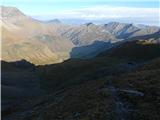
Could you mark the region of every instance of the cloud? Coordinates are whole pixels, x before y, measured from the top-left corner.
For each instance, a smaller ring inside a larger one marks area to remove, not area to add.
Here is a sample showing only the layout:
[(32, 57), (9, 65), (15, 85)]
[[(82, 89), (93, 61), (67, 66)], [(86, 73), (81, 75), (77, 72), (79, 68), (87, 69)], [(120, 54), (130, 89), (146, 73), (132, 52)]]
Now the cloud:
[[(74, 9), (62, 10), (55, 13), (49, 13), (46, 15), (43, 16), (48, 16), (47, 18), (51, 18), (66, 19), (77, 19), (95, 21), (110, 20), (110, 21), (114, 20), (115, 21), (126, 21), (136, 23), (158, 25), (160, 26), (160, 20), (159, 22), (160, 16), (160, 8), (149, 8), (131, 7), (120, 7), (104, 5), (99, 5), (97, 6), (85, 7), (77, 9)], [(42, 16), (44, 15), (40, 15)]]
[[(35, 1), (31, 0), (11, 0), (7, 1), (3, 0), (2, 2), (22, 2), (20, 3), (25, 2), (29, 2), (27, 3), (31, 2), (29, 3), (36, 2), (38, 3), (39, 2), (53, 2), (51, 3), (60, 2), (75, 2), (75, 0), (33, 0)], [(116, 2), (156, 2), (159, 0), (113, 0)], [(106, 2), (106, 0), (82, 0), (76, 0), (76, 2), (98, 2), (96, 1), (101, 2)], [(111, 2), (110, 1), (112, 2), (112, 0), (107, 0), (107, 1)]]
[(93, 7), (89, 7), (78, 9), (65, 10), (57, 13), (51, 14), (54, 16), (60, 18), (76, 18), (91, 19), (99, 19), (116, 18), (145, 18), (154, 19), (158, 19), (160, 10), (159, 8), (142, 8), (126, 7), (120, 7), (104, 6), (95, 6)]
[[(2, 0), (2, 5), (11, 6), (13, 6), (19, 8), (23, 12), (28, 15), (33, 16), (36, 18), (49, 19), (55, 18), (64, 19), (80, 19), (93, 21), (97, 20), (125, 20), (134, 22), (135, 21), (141, 21), (141, 23), (151, 23), (158, 24), (160, 27), (160, 20), (159, 22), (160, 16), (160, 9), (158, 6), (159, 2), (158, 1), (160, 0)], [(77, 9), (72, 9), (75, 8)]]

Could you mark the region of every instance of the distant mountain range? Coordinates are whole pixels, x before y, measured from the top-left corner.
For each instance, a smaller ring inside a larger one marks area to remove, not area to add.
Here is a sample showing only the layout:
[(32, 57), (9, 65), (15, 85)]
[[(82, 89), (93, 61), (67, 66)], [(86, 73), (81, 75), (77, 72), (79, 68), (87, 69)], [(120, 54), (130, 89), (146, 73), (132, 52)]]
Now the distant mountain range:
[[(15, 61), (19, 60), (24, 59), (33, 63), (37, 65), (56, 63), (61, 62), (69, 58), (87, 58), (87, 56), (92, 57), (107, 49), (108, 49), (121, 42), (122, 41), (131, 40), (132, 38), (146, 36), (150, 35), (151, 36), (157, 33), (159, 33), (160, 29), (159, 27), (151, 26), (143, 26), (143, 27), (132, 24), (121, 23), (115, 22), (111, 22), (107, 24), (97, 25), (92, 23), (88, 23), (81, 25), (67, 25), (62, 23), (57, 19), (44, 22), (36, 20), (24, 14), (16, 8), (12, 7), (6, 7), (2, 6), (1, 18), (0, 20), (2, 24), (2, 60), (9, 61)], [(105, 43), (110, 43), (110, 45), (108, 44), (104, 48)], [(104, 44), (99, 44), (100, 42)], [(79, 47), (83, 49), (82, 51)]]
[(46, 23), (61, 23), (61, 21), (57, 19), (53, 19), (53, 20), (46, 21)]

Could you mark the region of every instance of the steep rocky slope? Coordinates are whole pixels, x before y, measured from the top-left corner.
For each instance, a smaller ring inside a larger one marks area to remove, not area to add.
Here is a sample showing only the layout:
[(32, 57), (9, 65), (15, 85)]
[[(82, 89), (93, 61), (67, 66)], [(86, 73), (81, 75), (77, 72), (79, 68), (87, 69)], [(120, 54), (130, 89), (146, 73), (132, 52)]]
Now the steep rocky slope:
[(73, 27), (68, 30), (64, 33), (62, 35), (70, 39), (71, 39), (71, 40), (74, 44), (78, 46), (82, 46), (91, 44), (95, 41), (97, 41), (110, 42), (108, 41), (114, 42), (118, 41), (115, 37), (101, 26), (100, 25), (96, 25), (92, 23), (88, 23), (83, 25)]
[(25, 59), (35, 64), (47, 64), (51, 63), (60, 62), (69, 57), (69, 53), (74, 45), (73, 46), (72, 42), (67, 39), (60, 36), (59, 35), (56, 29), (56, 26), (52, 25), (49, 25), (45, 23), (40, 22), (29, 17), (20, 12), (18, 9), (10, 7), (2, 7), (2, 16), (1, 20), (2, 26), (2, 59), (5, 60), (10, 61), (14, 61), (22, 59)]
[(115, 22), (111, 22), (109, 23), (104, 25), (104, 28), (109, 31), (109, 32), (113, 34), (118, 38), (125, 39), (134, 37), (148, 35), (158, 32), (160, 30), (159, 27), (154, 26), (150, 26), (140, 27), (142, 28), (135, 26), (137, 25), (131, 24), (121, 23)]

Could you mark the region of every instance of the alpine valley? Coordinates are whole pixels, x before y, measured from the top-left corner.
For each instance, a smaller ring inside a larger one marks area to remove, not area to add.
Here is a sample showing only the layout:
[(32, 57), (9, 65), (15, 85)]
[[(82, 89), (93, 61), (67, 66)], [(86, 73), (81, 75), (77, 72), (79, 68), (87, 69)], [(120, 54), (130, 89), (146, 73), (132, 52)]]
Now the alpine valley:
[(159, 120), (160, 118), (160, 35), (160, 27), (156, 26), (139, 25), (133, 24), (115, 22), (111, 22), (104, 24), (100, 24), (88, 23), (80, 25), (74, 25), (66, 24), (57, 19), (46, 21), (40, 21), (26, 15), (16, 8), (1, 6), (1, 17), (0, 19), (2, 32), (1, 37), (2, 50), (1, 55), (1, 65), (2, 69), (1, 74), (1, 83), (2, 99), (1, 103), (2, 119), (5, 120)]

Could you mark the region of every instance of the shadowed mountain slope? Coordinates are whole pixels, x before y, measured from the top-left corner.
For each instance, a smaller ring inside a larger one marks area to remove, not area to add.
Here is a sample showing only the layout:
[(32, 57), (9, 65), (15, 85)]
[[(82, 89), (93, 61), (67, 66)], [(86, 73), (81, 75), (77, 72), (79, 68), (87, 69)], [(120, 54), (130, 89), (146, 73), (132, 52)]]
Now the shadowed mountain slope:
[[(159, 38), (157, 39), (155, 39), (152, 35), (152, 38), (149, 34), (149, 36), (144, 36), (143, 38), (147, 38), (148, 37), (148, 39), (143, 40), (143, 39), (125, 42), (120, 44), (113, 48), (112, 48), (107, 51), (103, 52), (98, 55), (99, 57), (102, 56), (107, 56), (121, 58), (129, 59), (137, 61), (144, 61), (156, 58), (156, 57), (160, 56), (160, 51), (159, 53), (160, 49)], [(157, 36), (155, 37), (157, 38)], [(134, 39), (136, 39), (135, 37)]]
[(92, 58), (99, 54), (100, 53), (114, 46), (114, 44), (109, 42), (97, 41), (93, 42), (95, 43), (86, 46), (74, 47), (70, 53), (70, 57), (73, 58), (81, 58), (83, 59)]
[(5, 115), (11, 114), (15, 108), (15, 111), (18, 107), (15, 106), (21, 105), (28, 99), (36, 99), (44, 95), (45, 91), (40, 88), (40, 80), (35, 71), (35, 66), (32, 64), (24, 60), (20, 61), (10, 63), (3, 61), (1, 61), (1, 96), (2, 94), (1, 102), (2, 116)]
[[(149, 39), (141, 39), (126, 41), (120, 41), (113, 44), (117, 44), (108, 50), (108, 46), (102, 46), (107, 42), (98, 41), (98, 47), (94, 48), (94, 45), (82, 46), (76, 49), (84, 49), (80, 52), (90, 51), (87, 53), (91, 53), (90, 50), (96, 53), (94, 49), (98, 48), (107, 50), (101, 53), (96, 57), (89, 59), (70, 59), (58, 64), (44, 65), (36, 66), (24, 60), (19, 62), (11, 62), (13, 63), (2, 62), (2, 105), (3, 109), (2, 114), (3, 118), (7, 120), (33, 120), (38, 118), (51, 120), (54, 119), (65, 120), (72, 119), (90, 119), (94, 118), (96, 120), (111, 119), (115, 120), (120, 118), (124, 118), (127, 120), (139, 120), (149, 118), (149, 120), (156, 119), (160, 116), (156, 111), (157, 107), (154, 107), (154, 105), (158, 106), (158, 98), (159, 72), (158, 68), (159, 64), (160, 50), (159, 38), (157, 33), (143, 37)], [(15, 46), (21, 48), (21, 46)], [(153, 117), (150, 113), (153, 113)]]
[[(131, 64), (134, 59), (127, 60), (116, 58), (102, 56), (97, 58), (86, 60), (74, 59), (68, 60), (62, 63), (50, 65), (38, 66), (34, 69), (37, 76), (41, 78), (40, 83), (41, 89), (47, 91), (46, 95), (37, 99), (30, 98), (23, 103), (23, 105), (13, 105), (12, 114), (3, 114), (5, 119), (20, 120), (34, 120), (38, 118), (42, 119), (53, 120), (51, 119), (67, 120), (82, 119), (80, 120), (89, 119), (101, 120), (105, 119), (114, 120), (123, 117), (128, 120), (138, 120), (147, 119), (151, 120), (159, 118), (158, 110), (159, 80), (159, 55), (154, 60), (148, 61), (143, 61), (143, 63), (139, 63), (135, 62)], [(5, 64), (4, 71), (13, 70), (11, 66), (18, 65), (15, 63)], [(17, 69), (21, 69), (21, 71), (28, 70), (21, 67), (26, 64), (22, 62)], [(27, 63), (27, 67), (32, 68), (33, 66)], [(124, 108), (127, 112), (123, 111)]]

